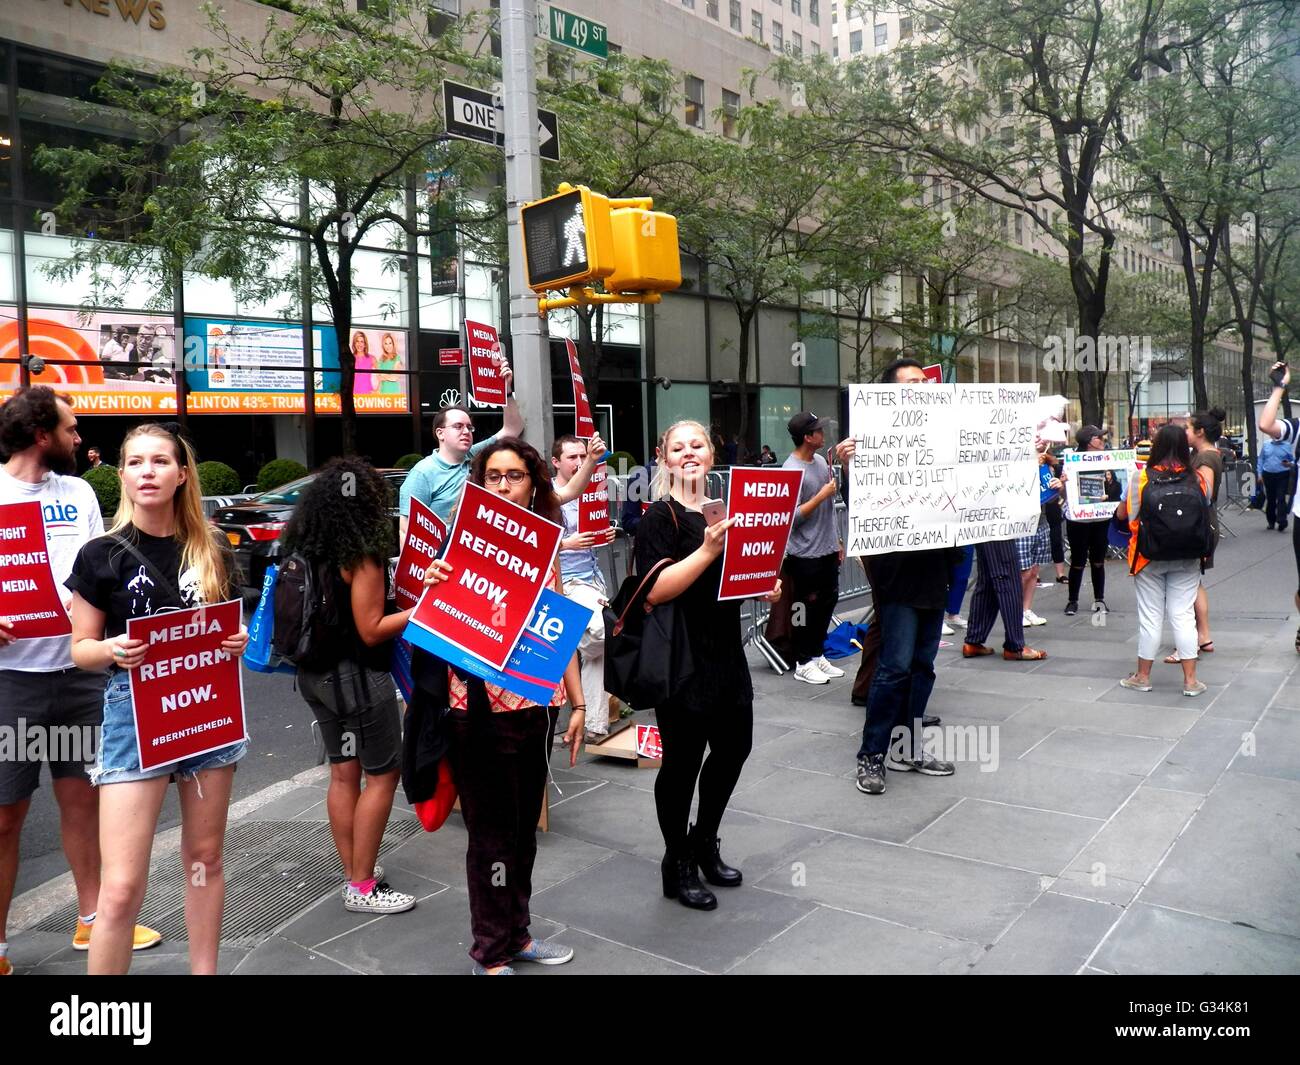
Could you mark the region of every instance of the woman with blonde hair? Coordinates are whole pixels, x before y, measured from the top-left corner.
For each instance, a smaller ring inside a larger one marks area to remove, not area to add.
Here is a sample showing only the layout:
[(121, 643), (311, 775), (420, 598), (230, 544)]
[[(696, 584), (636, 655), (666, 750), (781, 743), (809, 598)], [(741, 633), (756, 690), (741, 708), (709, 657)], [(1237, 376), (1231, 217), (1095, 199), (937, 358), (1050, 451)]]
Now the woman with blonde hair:
[(402, 391), (400, 374), (401, 360), (397, 348), (394, 333), (384, 332), (381, 338), (381, 353), (377, 362), (377, 368), (380, 372), (379, 381), (379, 392), (383, 395), (400, 395)]
[[(700, 871), (711, 885), (726, 887), (741, 885), (742, 872), (727, 865), (720, 857), (719, 825), (752, 745), (753, 691), (741, 637), (739, 600), (718, 601), (723, 553), (730, 518), (709, 524), (702, 512), (715, 455), (706, 428), (695, 421), (677, 421), (666, 430), (659, 448), (652, 503), (641, 519), (636, 538), (636, 572), (646, 575), (661, 559), (673, 560), (657, 574), (646, 601), (653, 605), (677, 601), (696, 669), (682, 687), (655, 710), (664, 756), (655, 784), (656, 812), (667, 849), (661, 868), (664, 895), (690, 908), (713, 910), (718, 900), (700, 881)], [(690, 810), (698, 779), (699, 801), (696, 826), (689, 827)], [(780, 598), (780, 582), (768, 600)]]
[[(95, 931), (90, 943), (89, 970), (92, 974), (126, 973), (130, 965), (133, 927), (145, 895), (153, 837), (169, 780), (177, 778), (182, 820), (181, 858), (187, 874), (185, 909), (192, 973), (215, 973), (224, 899), (223, 842), (235, 763), (246, 754), (246, 740), (161, 767), (142, 769), (132, 710), (130, 675), (143, 662), (148, 645), (127, 635), (127, 620), (226, 601), (234, 594), (228, 550), (204, 517), (194, 454), (189, 444), (171, 427), (149, 422), (129, 431), (121, 448), (122, 499), (111, 532), (83, 546), (66, 586), (72, 591), (73, 660), (81, 670), (107, 672), (103, 726), (92, 783), (100, 788), (100, 838), (103, 868)], [(249, 636), (242, 627), (220, 645), (230, 655), (242, 655)]]

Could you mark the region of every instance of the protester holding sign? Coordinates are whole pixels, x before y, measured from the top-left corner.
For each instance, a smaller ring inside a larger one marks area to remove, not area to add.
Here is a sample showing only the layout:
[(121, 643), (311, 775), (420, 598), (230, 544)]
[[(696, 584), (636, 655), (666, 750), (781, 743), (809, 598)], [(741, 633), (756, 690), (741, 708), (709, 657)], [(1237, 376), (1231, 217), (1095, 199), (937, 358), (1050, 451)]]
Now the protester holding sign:
[[(129, 619), (224, 602), (233, 596), (232, 565), (228, 549), (204, 517), (194, 455), (189, 443), (169, 427), (149, 422), (128, 432), (121, 450), (122, 501), (110, 533), (86, 544), (78, 555), (68, 585), (73, 592), (73, 659), (82, 670), (109, 673), (103, 696), (103, 731), (92, 780), (100, 789), (100, 841), (104, 870), (94, 937), (90, 941), (90, 973), (124, 973), (129, 969), (134, 923), (145, 895), (153, 836), (170, 777), (178, 778), (182, 823), (181, 859), (187, 871), (185, 908), (192, 973), (215, 973), (225, 892), (222, 849), (235, 764), (247, 753), (245, 740), (194, 757), (144, 770), (138, 743), (129, 672), (144, 664), (150, 645), (127, 635)], [(248, 633), (240, 626), (222, 637), (219, 651), (234, 658), (244, 653)]]
[[(753, 743), (753, 688), (741, 638), (739, 600), (718, 601), (726, 534), (735, 519), (724, 519), (710, 526), (702, 513), (714, 452), (704, 425), (682, 420), (664, 432), (652, 494), (655, 499), (642, 518), (636, 541), (636, 572), (646, 574), (663, 559), (674, 560), (657, 574), (646, 599), (652, 606), (674, 601), (685, 627), (695, 670), (669, 701), (655, 707), (664, 758), (655, 783), (656, 812), (667, 849), (661, 868), (664, 895), (692, 908), (711, 910), (717, 906), (716, 897), (699, 883), (700, 869), (714, 886), (739, 886), (743, 875), (722, 861), (717, 833), (731, 795)], [(690, 830), (689, 816), (697, 779), (700, 785), (697, 825)], [(768, 601), (780, 598), (779, 580)]]
[[(0, 471), (0, 507), (20, 506), (36, 516), (19, 527), (8, 523), (0, 541), (0, 557), (16, 551), (16, 544), (34, 535), (55, 586), (64, 634), (40, 638), (16, 638), (23, 624), (5, 614), (7, 607), (0, 605), (0, 726), (7, 730), (73, 728), (86, 735), (101, 725), (104, 689), (100, 679), (80, 672), (73, 663), (66, 611), (73, 597), (65, 586), (80, 547), (104, 531), (98, 504), (90, 485), (74, 475), (80, 438), (71, 400), (42, 385), (17, 391), (0, 411), (0, 452), (9, 457)], [(73, 946), (85, 950), (96, 913), (100, 884), (98, 795), (90, 785), (86, 762), (50, 760), (48, 766), (59, 811), (63, 843), (77, 891), (79, 920)], [(41, 761), (28, 760), (27, 753), (0, 761), (0, 977), (13, 971), (7, 956), (6, 922), (18, 869), (19, 839), (33, 793), (39, 785)], [(155, 945), (162, 938), (152, 929), (140, 929), (136, 942), (141, 948)], [(15, 573), (11, 559), (0, 563), (0, 573)]]
[[(565, 669), (564, 678), (547, 707), (449, 666), (451, 765), (469, 837), (466, 865), (473, 942), (469, 952), (478, 975), (512, 974), (512, 961), (557, 965), (573, 959), (572, 949), (533, 939), (529, 933), (532, 872), (537, 849), (535, 833), (546, 785), (550, 738), (566, 696), (572, 705), (563, 740), (570, 750), (570, 765), (575, 764), (586, 716), (581, 676), (576, 654)], [(560, 518), (560, 504), (539, 452), (519, 439), (501, 438), (482, 451), (474, 461), (472, 483), (553, 523)], [(428, 568), (427, 585), (461, 581), (462, 576), (443, 558)], [(556, 592), (562, 587), (558, 561), (553, 564), (546, 584)], [(452, 543), (458, 539), (457, 526), (452, 526)]]
[[(871, 679), (861, 744), (857, 754), (856, 788), (864, 794), (881, 795), (886, 789), (886, 768), (931, 776), (952, 775), (956, 767), (923, 751), (922, 741), (925, 713), (935, 680), (934, 663), (938, 650), (945, 609), (962, 553), (960, 547), (939, 547), (926, 550), (884, 552), (871, 556), (869, 569), (877, 629), (881, 640), (878, 664)], [(900, 358), (885, 368), (880, 379), (881, 385), (921, 385), (927, 379), (918, 361)]]
[[(1074, 511), (1067, 514), (1066, 530), (1070, 549), (1068, 600), (1064, 612), (1068, 617), (1077, 614), (1085, 564), (1090, 565), (1094, 613), (1104, 613), (1107, 609), (1105, 602), (1105, 565), (1108, 549), (1108, 526), (1110, 515), (1103, 511), (1098, 518), (1082, 518)], [(1089, 425), (1080, 428), (1074, 437), (1080, 452), (1104, 453), (1106, 446), (1106, 434), (1101, 428)], [(1100, 492), (1094, 493), (1104, 498), (1110, 493), (1102, 473), (1087, 474), (1078, 462), (1069, 464), (1078, 469), (1072, 475), (1077, 479), (1087, 477), (1101, 479)], [(1076, 483), (1071, 489), (1073, 495), (1080, 496), (1080, 484)]]
[[(604, 690), (604, 661), (605, 625), (602, 607), (608, 603), (608, 592), (594, 548), (613, 542), (614, 532), (612, 525), (603, 533), (578, 531), (581, 501), (574, 499), (563, 503), (561, 511), (565, 537), (561, 542), (560, 562), (565, 596), (591, 609), (592, 615), (579, 647), (584, 702), (587, 708), (586, 733), (597, 736), (607, 735), (609, 726), (609, 696)], [(566, 434), (557, 438), (553, 446), (551, 461), (555, 471), (554, 482), (563, 489), (576, 474), (587, 458), (587, 446), (575, 436)]]
[(300, 555), (310, 568), (332, 609), (332, 623), (315, 627), (307, 659), (298, 663), (298, 688), (317, 721), (331, 767), (327, 803), (332, 835), (344, 869), (343, 906), (353, 912), (380, 914), (403, 912), (415, 907), (415, 896), (392, 890), (379, 874), (375, 863), (400, 776), (402, 742), (400, 714), (390, 674), (394, 641), (406, 626), (412, 610), (385, 614), (387, 561), (393, 550), (388, 482), (363, 460), (339, 457), (322, 468), (303, 492), (282, 540), (282, 555)]

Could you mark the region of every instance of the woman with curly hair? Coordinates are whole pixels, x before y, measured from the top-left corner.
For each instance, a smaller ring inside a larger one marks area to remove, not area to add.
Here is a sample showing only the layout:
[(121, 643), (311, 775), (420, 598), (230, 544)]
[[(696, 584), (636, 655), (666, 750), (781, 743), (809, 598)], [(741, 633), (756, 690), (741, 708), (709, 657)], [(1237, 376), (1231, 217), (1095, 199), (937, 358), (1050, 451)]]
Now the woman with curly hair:
[[(572, 707), (563, 739), (570, 751), (569, 766), (575, 765), (586, 714), (578, 658), (575, 653), (547, 707), (538, 706), (509, 691), (447, 667), (450, 702), (450, 759), (469, 838), (466, 865), (473, 942), (470, 951), (475, 975), (511, 975), (515, 961), (557, 966), (573, 959), (573, 950), (554, 943), (535, 941), (529, 933), (531, 878), (536, 852), (536, 831), (546, 785), (550, 738), (566, 696)], [(532, 446), (510, 436), (494, 441), (476, 456), (471, 474), (472, 482), (560, 525), (561, 506), (541, 456)], [(452, 576), (452, 566), (440, 559), (426, 570), (425, 584), (438, 585)], [(562, 591), (558, 558), (547, 585), (556, 592)]]
[(385, 615), (387, 561), (394, 551), (390, 488), (370, 464), (355, 458), (337, 458), (325, 465), (306, 488), (282, 539), (284, 554), (297, 553), (306, 559), (324, 590), (325, 614), (330, 621), (298, 672), (299, 689), (319, 724), (331, 766), (327, 805), (331, 830), (344, 870), (343, 905), (349, 911), (377, 914), (404, 912), (414, 907), (415, 897), (390, 889), (376, 860), (400, 776), (401, 740), (400, 716), (390, 671), (393, 641), (403, 631), (411, 611)]

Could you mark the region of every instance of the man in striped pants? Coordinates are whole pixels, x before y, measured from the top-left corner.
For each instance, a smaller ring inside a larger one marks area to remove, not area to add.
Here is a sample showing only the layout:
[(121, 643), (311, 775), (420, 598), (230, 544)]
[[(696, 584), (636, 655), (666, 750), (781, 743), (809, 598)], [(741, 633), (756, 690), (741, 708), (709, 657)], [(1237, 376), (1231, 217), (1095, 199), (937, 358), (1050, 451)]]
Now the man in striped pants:
[(971, 600), (966, 639), (962, 651), (964, 658), (992, 655), (994, 650), (984, 645), (998, 614), (1002, 615), (1004, 630), (1003, 659), (1033, 661), (1045, 659), (1047, 652), (1025, 646), (1023, 626), (1023, 596), (1016, 540), (1000, 540), (975, 544), (978, 563), (978, 580)]

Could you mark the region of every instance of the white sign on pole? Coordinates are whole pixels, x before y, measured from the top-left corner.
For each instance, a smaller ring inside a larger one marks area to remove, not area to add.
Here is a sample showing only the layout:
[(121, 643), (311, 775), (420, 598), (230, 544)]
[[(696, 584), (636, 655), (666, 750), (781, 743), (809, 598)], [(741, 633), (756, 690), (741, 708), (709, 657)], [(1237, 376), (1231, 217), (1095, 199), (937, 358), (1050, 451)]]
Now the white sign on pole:
[(1037, 528), (1041, 508), (1035, 434), (1039, 385), (956, 385), (958, 413), (957, 461), (960, 472), (959, 512), (956, 545), (1031, 536)]
[(1069, 451), (1063, 455), (1063, 469), (1066, 486), (1066, 517), (1073, 521), (1109, 520), (1127, 493), (1130, 478), (1136, 473), (1136, 450), (1129, 450)]
[(1040, 517), (1038, 465), (1034, 442), (1038, 385), (926, 385), (863, 385), (850, 388), (850, 433), (858, 444), (850, 469), (849, 538), (845, 553), (856, 556), (903, 550), (919, 550), (1032, 535)]

